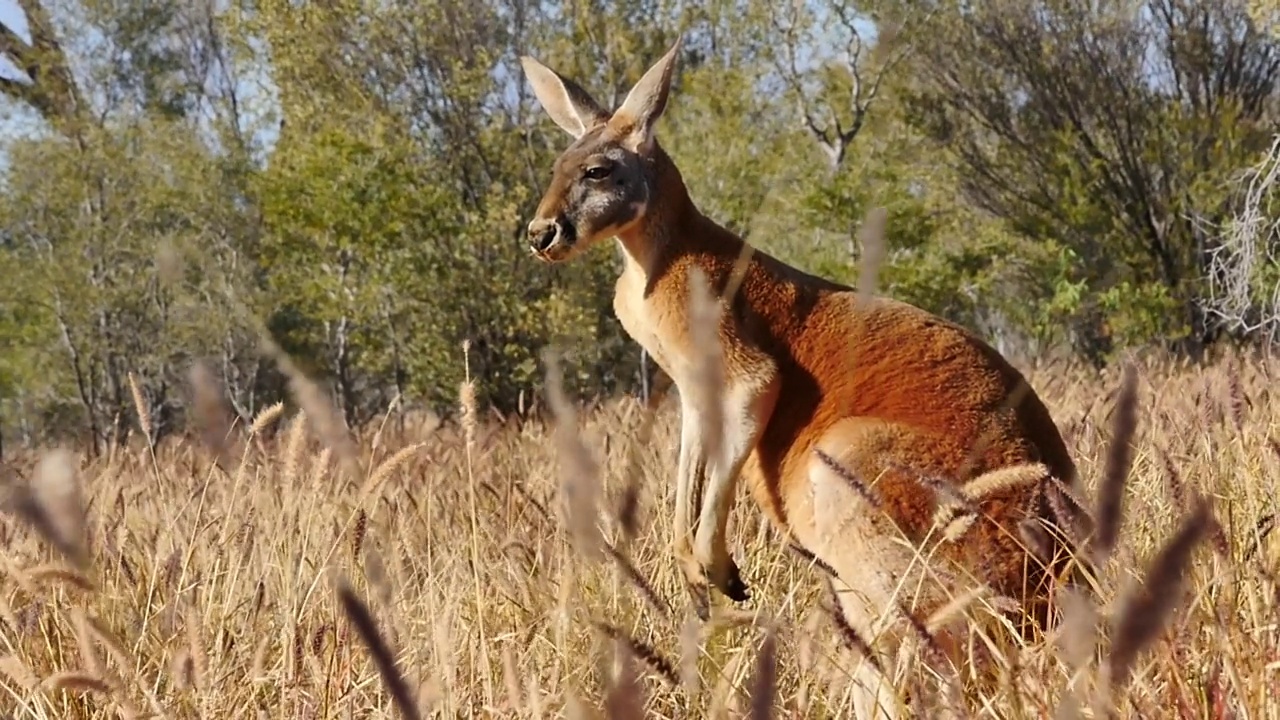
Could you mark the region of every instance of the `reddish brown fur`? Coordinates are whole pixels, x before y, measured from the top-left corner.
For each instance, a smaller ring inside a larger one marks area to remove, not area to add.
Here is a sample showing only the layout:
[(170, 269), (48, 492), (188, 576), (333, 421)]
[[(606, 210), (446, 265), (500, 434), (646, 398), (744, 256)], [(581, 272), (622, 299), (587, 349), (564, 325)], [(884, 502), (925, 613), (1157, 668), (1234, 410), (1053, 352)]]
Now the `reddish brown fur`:
[[(841, 418), (871, 418), (893, 427), (864, 441), (916, 470), (949, 479), (958, 485), (992, 469), (1028, 462), (1042, 462), (1061, 481), (1074, 484), (1077, 470), (1046, 407), (1033, 390), (1025, 393), (1015, 411), (1003, 408), (1025, 378), (996, 351), (968, 330), (904, 303), (876, 297), (863, 309), (853, 309), (854, 289), (802, 272), (758, 250), (753, 253), (722, 336), (729, 376), (750, 372), (760, 352), (772, 358), (782, 379), (782, 397), (743, 473), (758, 504), (783, 531), (793, 523), (787, 508), (808, 490), (808, 466), (818, 440)], [(696, 267), (708, 275), (717, 291), (724, 287), (745, 242), (696, 210), (671, 159), (660, 148), (655, 151), (666, 236), (679, 239), (654, 258), (643, 309), (619, 310), (639, 326), (634, 335), (651, 334), (664, 350), (653, 353), (658, 364), (674, 376), (672, 353), (690, 353), (685, 322), (689, 270)], [(981, 505), (987, 518), (971, 530), (966, 542), (949, 546), (1003, 595), (1023, 598), (1024, 562), (1016, 526), (1030, 511), (1039, 489), (1034, 485), (992, 495)], [(875, 487), (892, 520), (917, 542), (929, 529), (936, 504), (935, 493), (913, 477), (892, 472)], [(619, 237), (625, 246), (644, 253), (645, 228), (637, 227)], [(865, 477), (875, 475), (871, 467), (851, 468)], [(645, 324), (641, 315), (670, 321)]]
[[(1033, 390), (1018, 395), (1025, 378), (992, 348), (966, 329), (900, 302), (876, 297), (857, 307), (854, 289), (803, 272), (756, 250), (720, 326), (728, 388), (756, 387), (776, 378), (778, 398), (742, 470), (755, 501), (772, 520), (856, 585), (865, 566), (876, 572), (878, 556), (849, 556), (882, 547), (874, 534), (902, 534), (919, 544), (932, 527), (939, 493), (915, 473), (938, 477), (957, 486), (987, 471), (1022, 463), (1041, 462), (1055, 478), (1073, 487), (1077, 472), (1049, 412)], [(642, 145), (636, 169), (654, 193), (631, 217), (547, 260), (563, 260), (605, 236), (617, 236), (626, 265), (617, 285), (615, 309), (624, 327), (681, 387), (698, 355), (689, 338), (689, 283), (694, 268), (704, 273), (719, 294), (744, 248), (744, 241), (702, 214), (691, 200), (676, 165), (652, 138)], [(1020, 539), (1019, 524), (1031, 517), (1054, 523), (1040, 483), (1008, 488), (979, 500), (979, 518), (958, 542), (942, 543), (933, 556), (957, 562), (1002, 595), (1021, 601), (1036, 626), (1044, 625), (1048, 574), (1029, 559)], [(820, 446), (861, 479), (885, 513), (863, 513), (858, 537), (825, 552), (813, 546), (830, 540), (816, 535), (811, 486), (815, 451)], [(539, 207), (540, 219), (572, 214), (567, 196), (576, 179), (569, 173), (606, 149), (626, 145), (632, 119), (600, 112), (557, 163), (557, 174)], [(906, 604), (926, 614), (947, 600), (945, 594), (931, 592)], [(885, 559), (885, 571), (897, 573), (896, 561)], [(1011, 397), (1022, 399), (1013, 410), (1005, 408)]]

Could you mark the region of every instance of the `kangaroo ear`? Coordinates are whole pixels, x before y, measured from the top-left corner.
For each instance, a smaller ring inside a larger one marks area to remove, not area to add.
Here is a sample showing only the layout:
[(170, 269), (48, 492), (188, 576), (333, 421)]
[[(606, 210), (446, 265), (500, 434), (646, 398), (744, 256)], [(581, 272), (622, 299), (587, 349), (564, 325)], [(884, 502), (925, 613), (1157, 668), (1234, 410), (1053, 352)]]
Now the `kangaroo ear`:
[(625, 142), (632, 151), (643, 152), (651, 148), (654, 126), (666, 108), (671, 81), (682, 39), (678, 37), (674, 44), (644, 75), (633, 87), (610, 121), (613, 125), (627, 130)]
[(609, 115), (583, 88), (573, 81), (563, 77), (531, 56), (521, 56), (520, 61), (536, 97), (553, 121), (572, 136), (578, 138), (595, 124), (605, 122)]

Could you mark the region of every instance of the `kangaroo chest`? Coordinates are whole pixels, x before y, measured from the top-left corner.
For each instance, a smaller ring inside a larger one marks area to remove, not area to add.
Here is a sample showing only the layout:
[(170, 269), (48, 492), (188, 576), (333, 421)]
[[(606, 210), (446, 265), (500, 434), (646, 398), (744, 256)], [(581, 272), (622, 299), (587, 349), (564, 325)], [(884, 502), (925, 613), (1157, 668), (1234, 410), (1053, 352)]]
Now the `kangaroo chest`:
[(646, 280), (643, 273), (630, 263), (616, 283), (614, 299), (614, 311), (627, 334), (644, 348), (657, 365), (679, 386), (689, 374), (689, 349), (683, 316), (674, 315), (658, 298), (666, 300), (665, 296), (651, 295), (645, 298)]

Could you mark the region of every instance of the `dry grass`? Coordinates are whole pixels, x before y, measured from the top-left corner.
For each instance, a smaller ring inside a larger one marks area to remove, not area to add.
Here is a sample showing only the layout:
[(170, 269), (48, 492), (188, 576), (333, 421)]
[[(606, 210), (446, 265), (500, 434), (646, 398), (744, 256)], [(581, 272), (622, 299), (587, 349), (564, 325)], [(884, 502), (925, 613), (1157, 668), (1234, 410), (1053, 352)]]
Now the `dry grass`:
[[(734, 552), (754, 593), (748, 605), (734, 608), (718, 597), (710, 623), (693, 622), (680, 573), (668, 550), (677, 432), (676, 411), (670, 401), (652, 416), (636, 402), (620, 402), (581, 418), (556, 401), (578, 432), (492, 428), (470, 407), (462, 427), (412, 427), (396, 437), (379, 427), (353, 444), (325, 445), (335, 430), (324, 415), (315, 434), (277, 409), (225, 442), (221, 436), (150, 447), (120, 447), (93, 464), (65, 452), (14, 464), (0, 497), (8, 512), (0, 522), (0, 704), (25, 718), (156, 717), (185, 718), (576, 717), (837, 716), (846, 701), (855, 643), (827, 613), (822, 570), (785, 547), (742, 495), (731, 524)], [(1007, 658), (996, 685), (961, 688), (941, 672), (928, 634), (981, 602), (959, 598), (941, 619), (918, 623), (924, 651), (913, 677), (901, 679), (919, 710), (964, 696), (962, 717), (1280, 717), (1280, 625), (1277, 544), (1269, 538), (1280, 475), (1280, 411), (1270, 397), (1280, 366), (1249, 360), (1199, 369), (1143, 364), (1133, 376), (1134, 413), (1113, 418), (1122, 379), (1055, 367), (1030, 374), (1069, 439), (1100, 525), (1102, 563), (1095, 586), (1061, 596), (1067, 620), (1059, 636)], [(1134, 433), (1129, 452), (1111, 448), (1116, 425)]]

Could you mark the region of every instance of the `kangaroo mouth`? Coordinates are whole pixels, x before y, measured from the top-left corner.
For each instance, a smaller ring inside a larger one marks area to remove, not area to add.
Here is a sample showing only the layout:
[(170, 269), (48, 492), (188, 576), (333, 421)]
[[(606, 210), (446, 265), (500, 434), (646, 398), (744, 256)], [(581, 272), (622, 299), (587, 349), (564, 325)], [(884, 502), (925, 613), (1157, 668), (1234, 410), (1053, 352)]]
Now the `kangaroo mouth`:
[(571, 255), (577, 244), (578, 237), (574, 224), (568, 220), (562, 219), (546, 232), (532, 247), (533, 254), (540, 260), (547, 263), (561, 262)]

